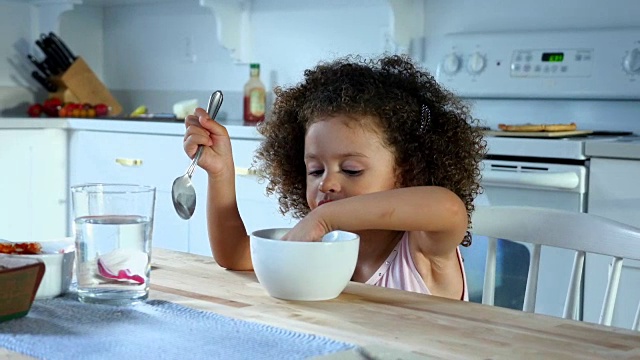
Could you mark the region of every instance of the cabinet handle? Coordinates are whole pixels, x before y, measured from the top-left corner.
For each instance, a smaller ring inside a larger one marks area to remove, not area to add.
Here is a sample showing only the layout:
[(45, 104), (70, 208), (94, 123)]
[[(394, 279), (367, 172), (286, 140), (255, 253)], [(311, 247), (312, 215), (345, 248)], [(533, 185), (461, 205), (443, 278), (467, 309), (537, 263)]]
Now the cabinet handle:
[(140, 166), (142, 165), (143, 161), (142, 159), (136, 159), (120, 158), (116, 158), (115, 161), (119, 164), (123, 166), (133, 167)]
[(259, 172), (257, 170), (248, 168), (244, 168), (236, 167), (235, 170), (235, 174), (238, 176), (255, 176), (259, 175)]

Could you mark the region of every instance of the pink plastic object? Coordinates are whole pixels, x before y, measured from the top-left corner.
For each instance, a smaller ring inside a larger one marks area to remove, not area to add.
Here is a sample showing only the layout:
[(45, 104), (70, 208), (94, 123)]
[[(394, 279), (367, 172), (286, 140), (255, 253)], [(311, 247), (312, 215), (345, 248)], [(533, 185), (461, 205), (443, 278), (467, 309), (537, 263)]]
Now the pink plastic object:
[(106, 278), (121, 281), (129, 281), (134, 282), (139, 284), (143, 284), (145, 282), (143, 277), (139, 275), (132, 274), (129, 269), (119, 270), (115, 275), (111, 270), (106, 268), (102, 262), (98, 259), (98, 270), (100, 275)]
[(97, 263), (98, 271), (99, 275), (105, 278), (119, 281), (140, 284), (144, 284), (146, 279), (142, 275), (147, 264), (148, 258), (146, 254), (141, 252), (132, 252), (121, 249), (117, 249), (112, 252), (98, 258)]

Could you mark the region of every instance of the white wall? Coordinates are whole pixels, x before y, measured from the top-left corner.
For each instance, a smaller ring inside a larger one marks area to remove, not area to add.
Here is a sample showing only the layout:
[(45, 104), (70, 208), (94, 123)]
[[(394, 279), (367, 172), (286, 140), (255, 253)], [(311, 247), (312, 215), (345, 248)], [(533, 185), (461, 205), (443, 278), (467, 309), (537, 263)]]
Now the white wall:
[[(301, 80), (304, 70), (315, 65), (322, 60), (328, 60), (345, 55), (355, 53), (366, 55), (381, 53), (384, 44), (382, 35), (391, 26), (390, 7), (386, 0), (328, 0), (320, 1), (280, 0), (278, 1), (256, 1), (253, 8), (252, 27), (252, 37), (254, 58), (265, 64), (269, 75), (266, 79), (270, 85), (294, 84)], [(246, 75), (241, 81), (246, 81)]]
[[(248, 64), (235, 62), (228, 51), (218, 41), (216, 33), (216, 19), (210, 9), (192, 1), (188, 2), (159, 3), (154, 5), (111, 6), (104, 9), (104, 72), (107, 84), (125, 99), (130, 109), (143, 102), (155, 111), (171, 111), (171, 104), (179, 100), (198, 98), (203, 104), (212, 90), (221, 89), (225, 94), (225, 102), (222, 109), (231, 118), (241, 118), (241, 92), (250, 72)], [(337, 0), (319, 2), (287, 0), (281, 1), (259, 1), (253, 3), (250, 33), (252, 47), (250, 60), (261, 63), (261, 78), (269, 90), (278, 85), (297, 83), (300, 79), (304, 70), (320, 61), (351, 53), (377, 53), (381, 51), (381, 34), (390, 24), (390, 9), (386, 0), (352, 0), (348, 2)]]
[(547, 0), (525, 1), (501, 0), (450, 0), (446, 1), (436, 0), (426, 0), (426, 34), (430, 37), (453, 32), (485, 31), (534, 30), (557, 29), (572, 29), (635, 26), (640, 25), (640, 19), (637, 15), (640, 11), (640, 2), (633, 0)]
[(108, 79), (104, 75), (105, 52), (109, 50), (104, 47), (103, 32), (104, 25), (103, 18), (103, 8), (96, 6), (77, 6), (73, 10), (62, 13), (60, 17), (58, 34), (69, 46), (71, 51), (77, 56), (81, 56), (87, 63), (98, 77), (106, 82)]
[(31, 29), (29, 24), (31, 23), (30, 7), (22, 4), (14, 3), (10, 3), (4, 4), (0, 3), (0, 59), (0, 86), (11, 86), (24, 84), (26, 80), (21, 78), (30, 69), (28, 61), (25, 56), (28, 51), (31, 44)]
[(33, 101), (40, 86), (30, 77), (33, 67), (25, 55), (31, 50), (31, 12), (30, 7), (19, 3), (0, 3), (0, 116), (11, 116), (25, 113), (27, 104)]

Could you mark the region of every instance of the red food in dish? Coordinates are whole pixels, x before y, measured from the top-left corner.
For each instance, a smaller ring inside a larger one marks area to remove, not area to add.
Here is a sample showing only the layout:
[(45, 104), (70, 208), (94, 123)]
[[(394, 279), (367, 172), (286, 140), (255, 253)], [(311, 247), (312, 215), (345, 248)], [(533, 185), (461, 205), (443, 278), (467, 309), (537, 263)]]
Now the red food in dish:
[(41, 244), (34, 242), (24, 242), (20, 243), (0, 242), (0, 253), (9, 254), (40, 254), (42, 250)]

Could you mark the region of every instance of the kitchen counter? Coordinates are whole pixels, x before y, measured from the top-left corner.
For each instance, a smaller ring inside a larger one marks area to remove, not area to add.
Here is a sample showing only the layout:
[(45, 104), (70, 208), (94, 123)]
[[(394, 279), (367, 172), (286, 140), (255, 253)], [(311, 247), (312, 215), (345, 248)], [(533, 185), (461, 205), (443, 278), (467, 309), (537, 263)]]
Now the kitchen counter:
[[(544, 151), (544, 157), (557, 158), (574, 158), (576, 153), (584, 154), (576, 158), (585, 159), (591, 156), (634, 159), (640, 159), (640, 136), (616, 136), (602, 137), (557, 139), (553, 140), (545, 139), (536, 139), (510, 138), (491, 136), (487, 136), (487, 141), (492, 155), (529, 156), (531, 144), (540, 144), (535, 147)], [(0, 118), (0, 129), (21, 129), (58, 128), (72, 130), (107, 131), (129, 133), (165, 135), (183, 135), (185, 130), (183, 121), (143, 119), (133, 120), (95, 118), (91, 119), (71, 118)], [(225, 126), (232, 138), (239, 139), (258, 140), (262, 138), (254, 124), (247, 125), (240, 120), (223, 120), (219, 122)]]
[(601, 141), (587, 142), (585, 146), (585, 152), (589, 157), (608, 158), (625, 159), (640, 160), (640, 136), (631, 136), (627, 137), (622, 137), (605, 141)]
[[(129, 133), (154, 134), (161, 135), (183, 135), (185, 131), (184, 123), (181, 121), (159, 120), (144, 119), (138, 120), (126, 120), (94, 118), (90, 119), (70, 118), (0, 118), (0, 130), (5, 129), (27, 129), (50, 128), (59, 128), (73, 130), (110, 131)], [(245, 125), (241, 120), (227, 120), (219, 122), (226, 127), (231, 137), (241, 139), (260, 139), (261, 135), (258, 133), (255, 125)]]
[[(640, 332), (534, 314), (503, 308), (378, 287), (352, 282), (337, 299), (312, 302), (282, 300), (270, 297), (258, 282), (253, 272), (228, 271), (218, 266), (213, 258), (153, 248), (150, 298), (168, 301), (201, 310), (214, 312), (221, 315), (270, 325), (300, 332), (316, 334), (371, 349), (385, 349), (386, 355), (379, 358), (409, 358), (416, 359), (447, 358), (493, 358), (596, 359), (635, 358), (640, 357)], [(0, 358), (24, 358), (5, 349), (0, 349)], [(334, 359), (362, 359), (350, 350), (352, 356), (327, 356)]]

